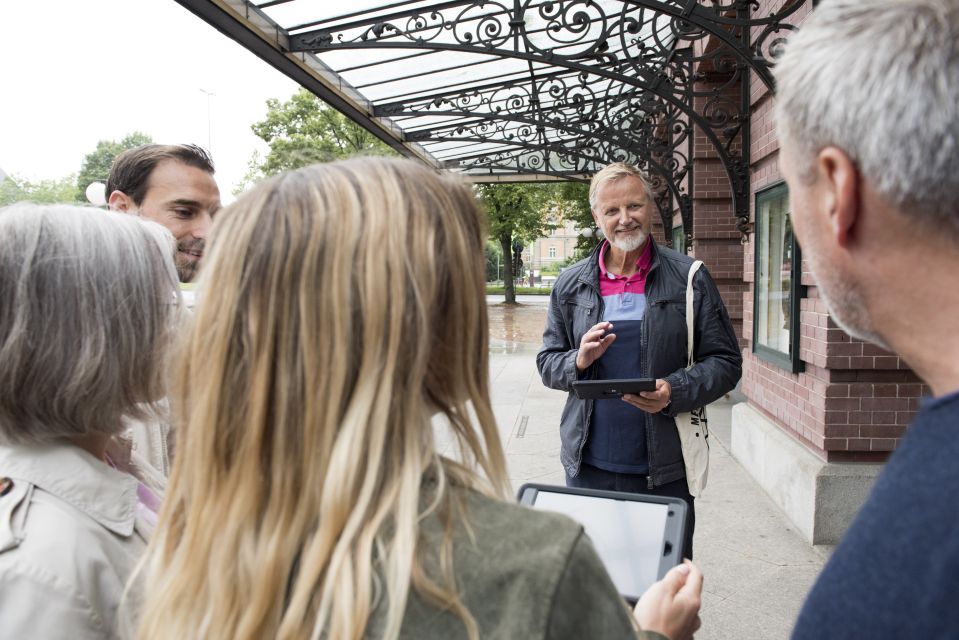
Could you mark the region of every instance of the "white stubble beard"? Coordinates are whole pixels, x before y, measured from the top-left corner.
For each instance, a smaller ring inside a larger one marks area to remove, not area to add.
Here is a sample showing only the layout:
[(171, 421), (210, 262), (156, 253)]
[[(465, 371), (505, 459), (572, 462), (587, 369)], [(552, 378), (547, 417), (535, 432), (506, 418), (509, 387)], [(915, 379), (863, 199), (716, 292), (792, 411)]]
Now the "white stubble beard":
[(641, 226), (636, 229), (624, 237), (622, 237), (614, 231), (613, 236), (610, 240), (611, 244), (621, 251), (628, 253), (642, 247), (648, 238), (648, 234)]
[(815, 245), (807, 243), (803, 248), (804, 258), (808, 260), (818, 286), (819, 295), (823, 299), (835, 323), (852, 337), (873, 343), (882, 348), (891, 351), (889, 345), (876, 332), (861, 292), (837, 270), (824, 264)]

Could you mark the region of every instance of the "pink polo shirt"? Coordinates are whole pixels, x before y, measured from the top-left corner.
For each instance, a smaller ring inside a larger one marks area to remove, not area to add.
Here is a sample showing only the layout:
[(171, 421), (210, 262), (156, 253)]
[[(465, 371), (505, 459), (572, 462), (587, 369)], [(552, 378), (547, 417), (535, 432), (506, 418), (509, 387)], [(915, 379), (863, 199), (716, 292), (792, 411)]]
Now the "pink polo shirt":
[(607, 271), (604, 260), (609, 248), (609, 242), (605, 239), (599, 255), (600, 283), (600, 292), (603, 297), (627, 293), (644, 294), (646, 277), (650, 268), (652, 256), (651, 248), (652, 244), (648, 239), (644, 250), (636, 262), (637, 270), (634, 274), (628, 277), (617, 275)]

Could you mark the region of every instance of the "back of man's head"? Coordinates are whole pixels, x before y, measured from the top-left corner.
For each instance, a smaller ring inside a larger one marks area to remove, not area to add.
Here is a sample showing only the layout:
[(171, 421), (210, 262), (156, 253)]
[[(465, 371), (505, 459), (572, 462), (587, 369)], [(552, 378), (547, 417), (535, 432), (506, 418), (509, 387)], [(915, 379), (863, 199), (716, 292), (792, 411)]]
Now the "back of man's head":
[(948, 233), (959, 241), (959, 3), (955, 0), (823, 0), (789, 42), (774, 71), (777, 83), (775, 116), (780, 140), (792, 150), (797, 172), (809, 182), (815, 154), (828, 145), (844, 150), (868, 182), (889, 203), (927, 229)]
[(171, 145), (147, 144), (123, 152), (115, 158), (107, 180), (105, 192), (107, 196), (117, 190), (125, 194), (137, 205), (141, 204), (148, 188), (150, 176), (157, 165), (166, 160), (174, 160), (213, 174), (215, 171), (212, 159), (206, 151), (195, 145)]

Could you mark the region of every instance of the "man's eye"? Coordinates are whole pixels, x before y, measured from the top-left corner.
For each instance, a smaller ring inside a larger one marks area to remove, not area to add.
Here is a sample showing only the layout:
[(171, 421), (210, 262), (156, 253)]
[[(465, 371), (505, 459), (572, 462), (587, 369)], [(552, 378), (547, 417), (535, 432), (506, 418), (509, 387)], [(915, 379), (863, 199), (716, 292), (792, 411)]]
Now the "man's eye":
[(633, 210), (638, 209), (642, 207), (642, 203), (631, 203), (628, 208)]
[(193, 212), (189, 209), (178, 208), (174, 210), (176, 215), (182, 218), (188, 218), (193, 217)]

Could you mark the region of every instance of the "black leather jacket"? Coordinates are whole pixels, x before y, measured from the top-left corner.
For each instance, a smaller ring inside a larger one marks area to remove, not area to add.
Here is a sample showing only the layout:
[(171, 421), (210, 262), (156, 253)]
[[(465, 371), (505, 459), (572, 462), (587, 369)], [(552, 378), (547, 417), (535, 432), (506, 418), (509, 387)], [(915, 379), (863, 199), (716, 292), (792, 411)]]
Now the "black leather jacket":
[[(642, 322), (640, 344), (636, 354), (645, 377), (666, 379), (671, 387), (671, 402), (664, 411), (656, 414), (645, 414), (650, 486), (658, 486), (686, 477), (680, 443), (673, 416), (709, 404), (734, 388), (742, 374), (742, 358), (736, 335), (721, 297), (712, 279), (703, 266), (694, 277), (694, 367), (686, 369), (687, 336), (685, 314), (686, 283), (692, 258), (667, 248), (660, 248), (653, 242), (652, 261), (645, 285), (647, 308)], [(592, 417), (593, 401), (577, 399), (570, 384), (577, 379), (591, 379), (595, 374), (595, 364), (580, 374), (574, 364), (582, 335), (603, 318), (604, 307), (599, 287), (598, 249), (588, 257), (563, 271), (552, 290), (543, 346), (537, 355), (537, 365), (544, 384), (548, 387), (569, 392), (561, 419), (561, 461), (568, 475), (578, 475)]]

